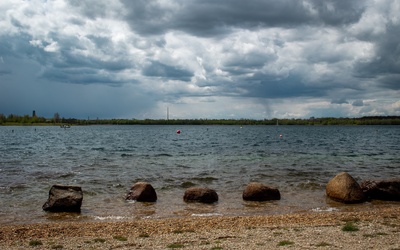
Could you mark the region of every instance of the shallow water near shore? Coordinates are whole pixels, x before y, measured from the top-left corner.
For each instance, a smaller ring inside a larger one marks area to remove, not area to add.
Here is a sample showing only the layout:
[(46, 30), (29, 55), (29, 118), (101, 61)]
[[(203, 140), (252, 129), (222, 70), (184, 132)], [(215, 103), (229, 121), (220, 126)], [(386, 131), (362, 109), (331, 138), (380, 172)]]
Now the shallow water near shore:
[[(256, 215), (301, 212), (326, 212), (339, 210), (368, 209), (375, 206), (399, 206), (399, 202), (380, 202), (376, 201), (355, 205), (344, 205), (327, 200), (325, 196), (325, 184), (339, 172), (347, 171), (358, 181), (369, 179), (385, 179), (399, 177), (400, 161), (400, 126), (188, 126), (143, 126), (130, 126), (75, 126), (65, 129), (57, 127), (0, 127), (0, 223), (30, 223), (63, 220), (132, 220), (140, 218), (156, 218), (190, 216), (235, 215)], [(48, 197), (48, 192), (53, 184), (77, 185), (82, 187), (84, 194), (81, 214), (57, 213), (46, 213), (41, 208)], [(241, 197), (245, 184), (256, 181), (279, 188), (282, 200), (267, 202), (244, 202)], [(205, 186), (215, 189), (220, 197), (218, 203), (209, 205), (183, 202), (183, 192), (189, 186)], [(124, 198), (133, 184), (139, 181), (148, 181), (156, 190), (159, 200), (155, 203), (126, 202)], [(177, 129), (181, 130), (180, 134), (175, 133)]]

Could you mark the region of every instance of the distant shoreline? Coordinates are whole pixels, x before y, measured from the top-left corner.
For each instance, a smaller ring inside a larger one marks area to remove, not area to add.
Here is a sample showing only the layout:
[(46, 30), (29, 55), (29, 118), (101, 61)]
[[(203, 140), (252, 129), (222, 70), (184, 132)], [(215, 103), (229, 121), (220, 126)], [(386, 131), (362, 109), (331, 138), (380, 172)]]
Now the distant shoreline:
[(145, 119), (141, 120), (135, 119), (96, 119), (92, 120), (88, 119), (62, 118), (57, 120), (40, 117), (18, 116), (10, 116), (6, 117), (0, 115), (0, 126), (50, 126), (73, 125), (79, 125), (83, 126), (92, 125), (235, 125), (239, 126), (258, 125), (269, 125), (273, 126), (290, 125), (322, 126), (327, 125), (400, 125), (400, 116), (377, 116), (354, 118), (334, 118), (330, 117), (318, 118), (312, 117), (308, 119), (278, 119), (278, 118), (258, 120), (250, 119)]

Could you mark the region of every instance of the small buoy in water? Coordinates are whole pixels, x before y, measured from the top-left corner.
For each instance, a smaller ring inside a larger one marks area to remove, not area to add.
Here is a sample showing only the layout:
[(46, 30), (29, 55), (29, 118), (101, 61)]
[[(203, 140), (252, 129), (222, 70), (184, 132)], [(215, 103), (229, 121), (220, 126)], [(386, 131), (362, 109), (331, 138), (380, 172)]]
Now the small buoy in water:
[(176, 133), (179, 134), (182, 132), (179, 130), (177, 130)]
[(281, 133), (279, 137), (282, 138), (283, 138), (283, 135)]

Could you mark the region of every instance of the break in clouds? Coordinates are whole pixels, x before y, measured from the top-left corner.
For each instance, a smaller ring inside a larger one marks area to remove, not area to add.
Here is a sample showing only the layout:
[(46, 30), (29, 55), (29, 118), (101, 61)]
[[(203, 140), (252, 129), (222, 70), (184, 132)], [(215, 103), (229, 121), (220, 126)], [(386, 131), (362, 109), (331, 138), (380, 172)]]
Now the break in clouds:
[(0, 114), (29, 114), (34, 108), (39, 115), (50, 117), (57, 112), (66, 117), (135, 118), (164, 118), (168, 106), (171, 118), (306, 118), (313, 116), (355, 117), (370, 115), (400, 115), (400, 2), (395, 0), (326, 1), (312, 0), (295, 1), (237, 0), (206, 1), (181, 0), (127, 1), (86, 0), (22, 1), (3, 0), (0, 4), (0, 66)]

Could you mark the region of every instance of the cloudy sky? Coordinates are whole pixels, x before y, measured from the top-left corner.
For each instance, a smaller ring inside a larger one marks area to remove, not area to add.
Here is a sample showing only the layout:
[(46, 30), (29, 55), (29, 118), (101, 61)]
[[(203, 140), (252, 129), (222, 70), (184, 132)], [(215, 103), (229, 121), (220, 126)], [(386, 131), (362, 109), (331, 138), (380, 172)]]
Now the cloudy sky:
[(166, 117), (168, 106), (171, 118), (181, 119), (204, 118), (263, 119), (282, 118), (337, 117), (356, 117), (372, 115), (400, 115), (400, 0), (248, 0), (21, 0), (0, 0), (0, 113), (24, 115), (36, 110), (38, 116), (52, 117), (57, 112), (63, 117), (108, 119), (113, 118), (157, 119)]

